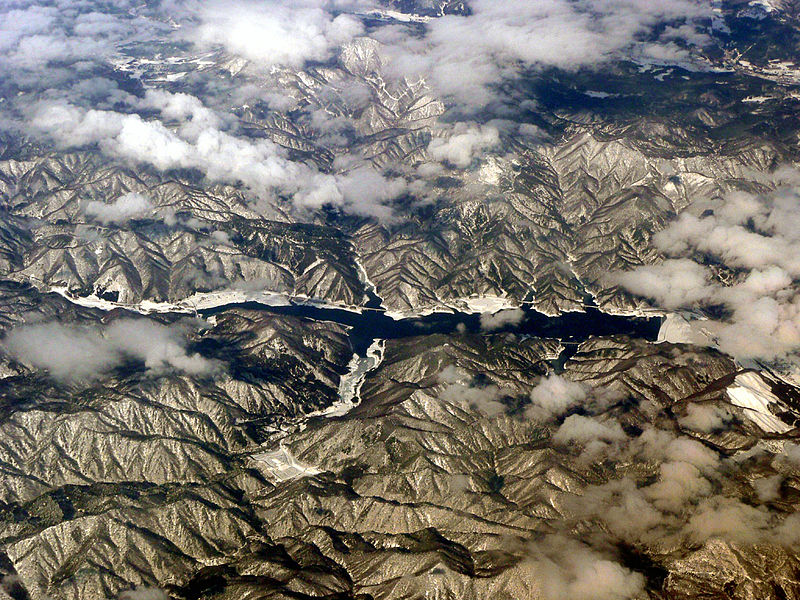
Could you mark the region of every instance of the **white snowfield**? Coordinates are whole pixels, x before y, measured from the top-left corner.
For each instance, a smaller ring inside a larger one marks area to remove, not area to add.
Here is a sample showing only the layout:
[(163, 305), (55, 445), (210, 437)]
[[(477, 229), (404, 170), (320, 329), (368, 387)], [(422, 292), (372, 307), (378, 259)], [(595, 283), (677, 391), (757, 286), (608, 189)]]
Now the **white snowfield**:
[(367, 374), (378, 366), (382, 362), (385, 345), (385, 340), (376, 340), (369, 346), (364, 357), (354, 354), (348, 365), (349, 372), (340, 378), (339, 391), (339, 400), (327, 408), (307, 414), (306, 418), (319, 416), (328, 417), (344, 416), (361, 402), (360, 391)]
[(746, 103), (762, 103), (773, 99), (772, 97), (766, 96), (749, 96), (742, 99), (741, 102)]
[(763, 376), (755, 372), (747, 372), (736, 376), (734, 383), (726, 390), (732, 404), (743, 409), (746, 416), (764, 431), (770, 433), (784, 433), (794, 428), (784, 422), (771, 411), (770, 407), (785, 409), (782, 401), (772, 393), (769, 383)]
[(276, 450), (253, 455), (252, 458), (259, 462), (261, 467), (274, 479), (281, 482), (302, 477), (315, 475), (323, 472), (311, 466), (305, 465), (297, 460), (286, 447), (280, 445)]
[(386, 311), (385, 315), (395, 320), (401, 320), (407, 318), (418, 318), (437, 313), (444, 313), (463, 312), (475, 314), (493, 314), (499, 311), (508, 309), (519, 308), (520, 304), (508, 298), (493, 296), (459, 298), (444, 302), (440, 305), (419, 310), (391, 311)]
[(359, 279), (368, 294), (373, 294), (380, 299), (380, 306), (382, 310), (386, 308), (383, 298), (377, 294), (377, 288), (374, 283), (370, 279), (366, 270), (366, 269), (360, 259), (356, 257), (354, 260), (356, 266)]
[(663, 321), (658, 333), (657, 342), (684, 343), (692, 339), (693, 335), (693, 330), (691, 324), (682, 316), (676, 313), (669, 313)]
[(681, 343), (694, 344), (702, 346), (713, 346), (714, 342), (712, 334), (703, 327), (703, 322), (704, 318), (698, 315), (693, 315), (689, 313), (684, 314), (675, 312), (661, 313), (664, 319), (658, 333), (657, 343)]
[(342, 310), (358, 313), (362, 312), (362, 308), (335, 304), (301, 295), (294, 296), (267, 290), (245, 290), (233, 289), (210, 292), (199, 292), (183, 300), (173, 303), (144, 300), (139, 303), (121, 303), (103, 299), (94, 294), (86, 296), (72, 296), (65, 287), (49, 287), (50, 292), (57, 293), (72, 303), (81, 306), (109, 311), (121, 308), (143, 314), (166, 313), (177, 313), (194, 314), (198, 311), (216, 308), (231, 304), (250, 302), (273, 307), (305, 304), (318, 307)]
[(399, 11), (382, 9), (375, 9), (365, 13), (359, 13), (368, 16), (408, 23), (413, 22), (422, 23), (430, 21), (431, 17), (405, 13)]

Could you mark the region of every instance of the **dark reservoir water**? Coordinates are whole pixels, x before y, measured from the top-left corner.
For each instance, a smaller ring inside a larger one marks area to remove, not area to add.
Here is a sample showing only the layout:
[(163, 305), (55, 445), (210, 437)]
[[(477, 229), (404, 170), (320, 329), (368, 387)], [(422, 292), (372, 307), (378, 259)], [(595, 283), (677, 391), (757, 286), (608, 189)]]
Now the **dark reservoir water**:
[[(297, 303), (286, 306), (269, 306), (254, 302), (243, 302), (199, 311), (200, 315), (207, 317), (237, 307), (321, 321), (334, 322), (351, 328), (350, 337), (354, 352), (363, 356), (371, 343), (376, 339), (393, 339), (434, 334), (450, 334), (458, 331), (476, 333), (481, 331), (480, 314), (464, 313), (435, 313), (430, 315), (396, 320), (388, 316), (381, 310), (366, 310), (361, 313)], [(522, 307), (525, 315), (521, 323), (504, 326), (491, 332), (513, 332), (517, 334), (556, 339), (573, 345), (597, 336), (623, 335), (655, 341), (662, 322), (662, 317), (642, 317), (613, 315), (605, 313), (594, 307), (587, 307), (584, 312), (572, 312), (553, 317), (539, 312), (529, 307)]]

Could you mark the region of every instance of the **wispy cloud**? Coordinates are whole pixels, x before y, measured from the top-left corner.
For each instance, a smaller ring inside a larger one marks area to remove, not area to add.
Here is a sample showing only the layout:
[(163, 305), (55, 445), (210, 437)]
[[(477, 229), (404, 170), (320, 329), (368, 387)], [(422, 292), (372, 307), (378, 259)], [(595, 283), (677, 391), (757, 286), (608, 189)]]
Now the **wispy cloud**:
[(172, 369), (191, 375), (207, 375), (217, 367), (216, 363), (197, 354), (188, 354), (186, 347), (186, 329), (180, 325), (167, 326), (142, 318), (117, 320), (104, 327), (91, 326), (81, 327), (54, 322), (48, 322), (22, 326), (11, 330), (2, 341), (2, 348), (14, 358), (34, 368), (47, 370), (54, 378), (66, 381), (93, 379), (131, 359), (141, 361), (149, 371), (156, 372)]

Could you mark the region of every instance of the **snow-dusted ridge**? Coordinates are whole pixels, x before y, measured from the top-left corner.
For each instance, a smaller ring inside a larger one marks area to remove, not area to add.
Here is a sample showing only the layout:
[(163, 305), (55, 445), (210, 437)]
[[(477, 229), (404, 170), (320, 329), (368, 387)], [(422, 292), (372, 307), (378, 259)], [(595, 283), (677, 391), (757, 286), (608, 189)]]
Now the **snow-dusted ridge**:
[(433, 17), (419, 15), (386, 9), (374, 9), (367, 12), (359, 13), (361, 16), (388, 20), (393, 20), (406, 23), (414, 22), (419, 23), (424, 23), (430, 21)]

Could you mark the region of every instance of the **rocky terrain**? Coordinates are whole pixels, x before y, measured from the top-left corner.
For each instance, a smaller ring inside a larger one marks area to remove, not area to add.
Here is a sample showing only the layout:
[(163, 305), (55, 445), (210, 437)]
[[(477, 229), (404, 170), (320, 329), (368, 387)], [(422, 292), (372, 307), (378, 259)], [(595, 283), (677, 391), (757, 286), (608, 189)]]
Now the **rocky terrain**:
[[(798, 5), (787, 0), (670, 0), (657, 7), (556, 0), (550, 3), (426, 0), (264, 2), (42, 3), (24, 0), (0, 10), (0, 364), (0, 600), (479, 599), (537, 600), (800, 599), (800, 233)], [(586, 331), (533, 327), (534, 321), (585, 311)], [(592, 323), (596, 310), (621, 316), (613, 325)]]

